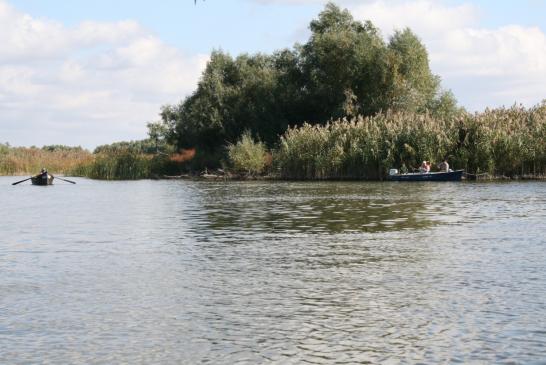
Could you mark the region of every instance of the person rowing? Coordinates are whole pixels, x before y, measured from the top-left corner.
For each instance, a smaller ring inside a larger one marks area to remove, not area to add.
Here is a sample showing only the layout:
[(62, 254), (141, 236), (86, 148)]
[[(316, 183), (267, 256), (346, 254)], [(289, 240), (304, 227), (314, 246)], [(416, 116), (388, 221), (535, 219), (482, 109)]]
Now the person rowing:
[(43, 168), (42, 168), (40, 172), (36, 177), (39, 178), (47, 180), (48, 178), (48, 174), (47, 169)]

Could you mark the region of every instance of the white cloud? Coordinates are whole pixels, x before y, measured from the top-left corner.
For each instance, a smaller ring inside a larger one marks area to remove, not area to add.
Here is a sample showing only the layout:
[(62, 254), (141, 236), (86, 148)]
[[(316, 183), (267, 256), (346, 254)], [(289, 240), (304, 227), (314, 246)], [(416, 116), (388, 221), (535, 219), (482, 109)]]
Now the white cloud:
[(83, 22), (73, 29), (67, 29), (61, 23), (46, 19), (35, 19), (28, 15), (19, 12), (4, 1), (0, 1), (0, 41), (2, 45), (0, 49), (0, 60), (4, 62), (9, 61), (23, 61), (31, 59), (41, 59), (58, 56), (74, 50), (74, 48), (106, 44), (114, 44), (130, 40), (143, 34), (144, 30), (135, 22), (130, 20), (110, 23), (103, 23), (88, 21)]
[(443, 78), (443, 86), (453, 89), (460, 102), (471, 110), (480, 110), (488, 106), (493, 107), (521, 102), (529, 106), (539, 102), (546, 97), (544, 85), (546, 84), (546, 35), (537, 27), (527, 27), (513, 24), (495, 28), (487, 28), (480, 26), (480, 9), (472, 5), (449, 6), (437, 1), (426, 0), (406, 1), (392, 1), (379, 0), (349, 7), (357, 19), (368, 19), (381, 28), (385, 35), (392, 34), (393, 30), (409, 27), (422, 39), (429, 52), (432, 70)]
[(462, 28), (470, 25), (476, 22), (477, 18), (477, 10), (474, 6), (465, 4), (451, 7), (442, 6), (440, 2), (434, 2), (427, 0), (418, 0), (416, 1), (404, 1), (400, 2), (374, 1), (352, 6), (351, 8), (355, 17), (362, 19), (369, 19), (373, 21), (375, 25), (389, 32), (409, 26), (417, 33), (428, 33)]
[(7, 2), (0, 0), (0, 97), (0, 141), (7, 141), (16, 145), (40, 145), (58, 143), (90, 147), (119, 140), (137, 139), (146, 137), (145, 122), (156, 119), (161, 105), (176, 102), (196, 88), (198, 78), (208, 59), (208, 55), (186, 55), (178, 49), (167, 45), (133, 21), (109, 22), (98, 22), (86, 21), (72, 28), (48, 19), (36, 19), (13, 8)]
[[(358, 20), (371, 20), (387, 37), (393, 34), (394, 30), (409, 27), (421, 38), (428, 50), (433, 71), (443, 78), (443, 86), (454, 91), (461, 104), (472, 110), (477, 110), (520, 102), (529, 106), (538, 103), (546, 97), (546, 34), (537, 27), (532, 27), (515, 24), (507, 24), (501, 27), (488, 28), (479, 24), (486, 10), (470, 2), (451, 5), (445, 1), (421, 0), (339, 0), (334, 2), (348, 8)], [(248, 0), (263, 4), (326, 4), (327, 0)]]

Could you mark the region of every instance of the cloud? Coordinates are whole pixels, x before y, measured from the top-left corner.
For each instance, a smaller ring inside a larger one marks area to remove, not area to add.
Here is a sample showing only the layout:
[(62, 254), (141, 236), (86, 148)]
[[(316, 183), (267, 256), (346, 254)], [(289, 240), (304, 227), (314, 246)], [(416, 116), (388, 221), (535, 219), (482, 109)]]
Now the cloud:
[(409, 26), (418, 33), (427, 33), (452, 29), (459, 29), (476, 23), (478, 16), (478, 9), (471, 5), (465, 4), (448, 7), (441, 5), (441, 2), (434, 2), (427, 0), (419, 0), (415, 1), (371, 1), (362, 3), (351, 7), (353, 14), (358, 18), (371, 19), (375, 25), (390, 32), (395, 29), (398, 29)]
[(429, 52), (432, 70), (443, 78), (443, 86), (452, 89), (462, 104), (471, 110), (477, 110), (504, 105), (509, 106), (516, 102), (520, 102), (529, 106), (538, 103), (546, 97), (544, 86), (546, 82), (546, 35), (537, 27), (528, 27), (515, 24), (510, 24), (496, 28), (487, 28), (480, 25), (482, 10), (476, 6), (466, 4), (451, 6), (438, 1), (423, 0), (411, 1), (385, 1), (377, 0), (349, 7), (357, 19), (369, 19), (387, 35), (392, 34), (394, 29), (409, 27), (422, 39)]
[(130, 20), (110, 23), (102, 23), (89, 21), (83, 22), (73, 29), (67, 29), (61, 23), (45, 19), (35, 19), (28, 15), (22, 14), (5, 2), (0, 1), (0, 41), (3, 46), (0, 49), (0, 60), (4, 62), (9, 61), (24, 61), (30, 59), (41, 59), (58, 56), (69, 52), (79, 47), (90, 47), (103, 44), (117, 44), (142, 35), (145, 31), (135, 22)]
[(7, 141), (16, 145), (41, 145), (55, 143), (82, 145), (89, 148), (112, 141), (146, 138), (146, 121), (156, 120), (161, 104), (175, 102), (195, 89), (198, 78), (208, 59), (208, 55), (188, 55), (177, 49), (166, 44), (134, 21), (106, 22), (85, 21), (71, 28), (51, 20), (34, 18), (17, 10), (4, 1), (0, 0), (0, 106), (0, 141)]
[[(454, 91), (461, 104), (471, 110), (481, 110), (486, 107), (509, 106), (516, 102), (520, 102), (529, 106), (538, 103), (546, 97), (546, 35), (540, 28), (511, 24), (495, 28), (484, 27), (480, 24), (486, 10), (469, 2), (462, 2), (453, 6), (453, 2), (425, 0), (341, 0), (334, 2), (349, 9), (357, 20), (370, 20), (379, 27), (387, 38), (397, 29), (410, 28), (420, 37), (428, 50), (433, 71), (443, 78), (443, 86)], [(262, 4), (300, 5), (305, 4), (326, 4), (327, 0), (248, 0)]]

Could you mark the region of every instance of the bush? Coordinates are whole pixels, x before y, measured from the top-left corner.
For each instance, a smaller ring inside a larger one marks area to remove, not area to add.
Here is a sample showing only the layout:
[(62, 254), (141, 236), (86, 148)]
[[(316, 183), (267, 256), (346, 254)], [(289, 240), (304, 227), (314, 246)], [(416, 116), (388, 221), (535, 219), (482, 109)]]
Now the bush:
[(259, 141), (255, 143), (249, 131), (244, 132), (239, 141), (235, 144), (230, 144), (228, 147), (228, 155), (235, 171), (241, 173), (253, 176), (261, 174), (265, 169), (267, 161), (267, 153), (265, 144)]

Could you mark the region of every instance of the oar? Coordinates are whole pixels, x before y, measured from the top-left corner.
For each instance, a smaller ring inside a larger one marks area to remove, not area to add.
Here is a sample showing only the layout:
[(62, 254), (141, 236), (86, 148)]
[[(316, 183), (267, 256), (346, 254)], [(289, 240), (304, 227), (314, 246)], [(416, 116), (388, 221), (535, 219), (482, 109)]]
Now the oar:
[(28, 178), (14, 183), (12, 183), (12, 185), (16, 185), (18, 184), (29, 180), (33, 178), (31, 177)]
[(69, 180), (61, 178), (54, 176), (54, 178), (62, 181), (68, 182), (74, 184), (76, 184), (76, 182)]

